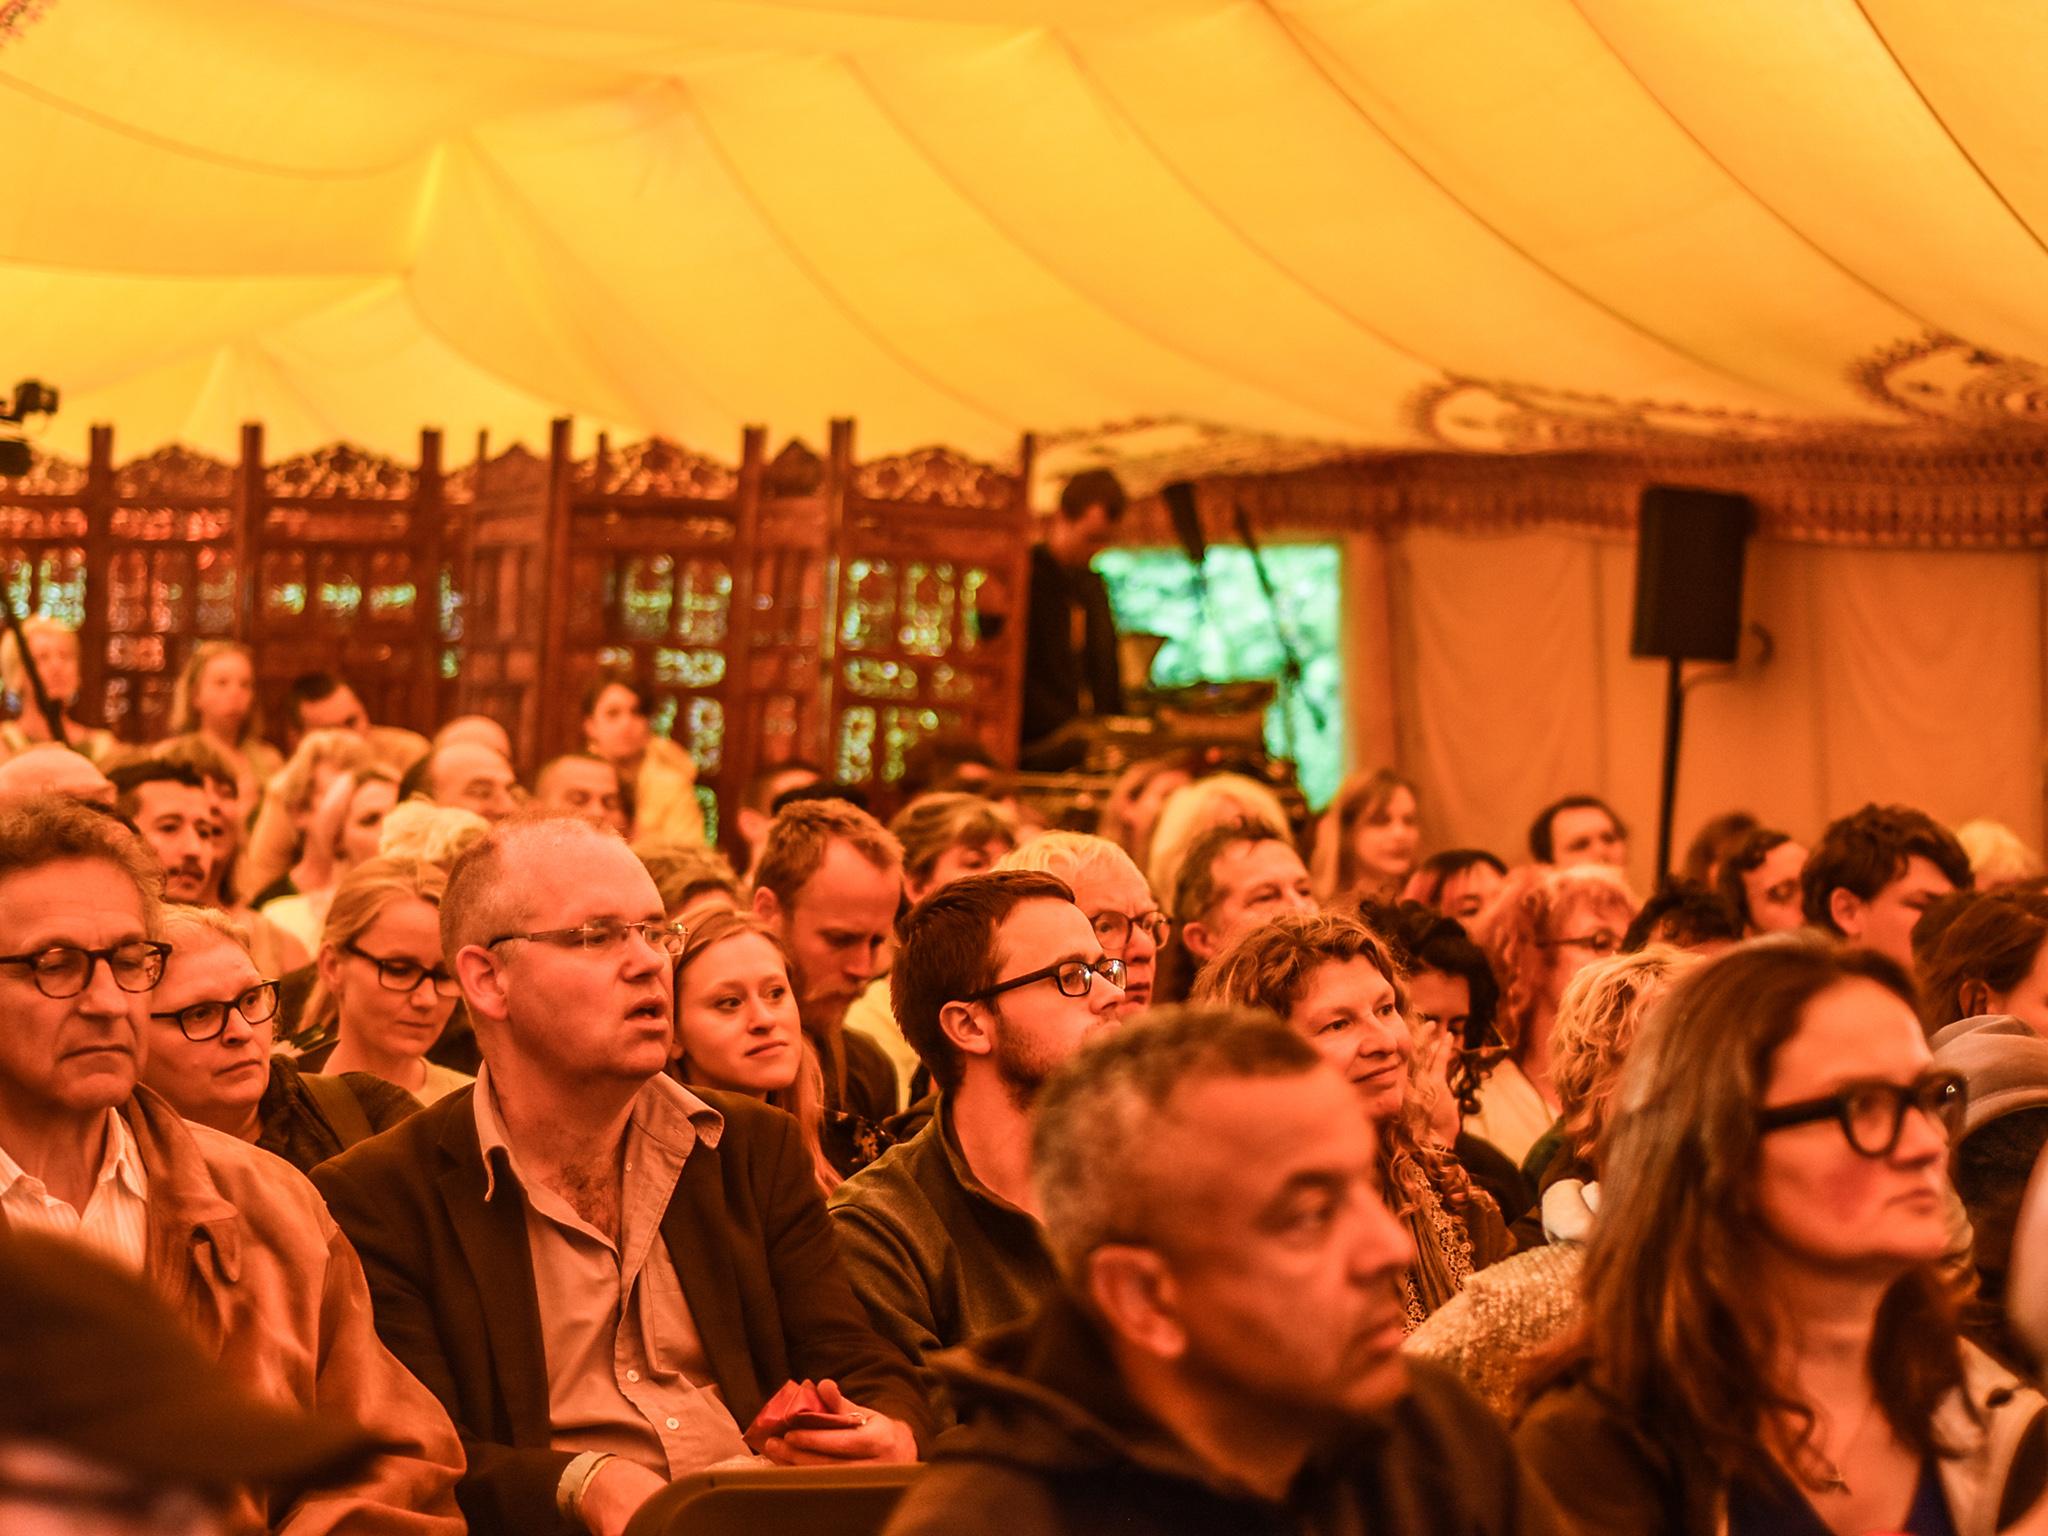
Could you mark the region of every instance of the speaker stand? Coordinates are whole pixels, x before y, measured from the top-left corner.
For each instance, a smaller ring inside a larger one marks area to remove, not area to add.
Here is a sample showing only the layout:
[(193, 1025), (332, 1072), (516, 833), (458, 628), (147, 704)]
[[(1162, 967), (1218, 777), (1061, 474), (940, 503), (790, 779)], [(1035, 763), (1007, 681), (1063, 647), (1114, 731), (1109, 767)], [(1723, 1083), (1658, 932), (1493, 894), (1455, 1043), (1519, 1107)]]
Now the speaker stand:
[(1666, 709), (1656, 854), (1653, 885), (1660, 888), (1668, 879), (1670, 868), (1675, 796), (1683, 723), (1684, 694), (1681, 657), (1669, 657), (1667, 661)]

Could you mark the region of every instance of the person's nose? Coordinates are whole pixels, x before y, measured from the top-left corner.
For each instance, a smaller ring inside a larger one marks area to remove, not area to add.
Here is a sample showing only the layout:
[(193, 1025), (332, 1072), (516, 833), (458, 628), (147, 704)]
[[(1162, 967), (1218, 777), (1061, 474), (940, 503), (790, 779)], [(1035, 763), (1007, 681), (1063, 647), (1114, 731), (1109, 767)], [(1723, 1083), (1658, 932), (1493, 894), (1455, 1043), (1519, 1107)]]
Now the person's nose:
[(1900, 1166), (1917, 1169), (1933, 1162), (1946, 1160), (1951, 1150), (1949, 1138), (1940, 1121), (1926, 1111), (1915, 1105), (1906, 1110), (1898, 1142), (1893, 1150), (1891, 1161)]
[(407, 1002), (410, 1007), (421, 1012), (431, 1012), (441, 999), (435, 987), (435, 977), (430, 973), (424, 973), (407, 994)]
[(1156, 959), (1159, 947), (1149, 930), (1134, 923), (1130, 930), (1123, 954), (1127, 967), (1137, 963), (1147, 963)]
[(1405, 1225), (1393, 1215), (1377, 1191), (1365, 1185), (1357, 1196), (1360, 1206), (1349, 1256), (1352, 1278), (1362, 1283), (1377, 1284), (1409, 1267), (1415, 1259), (1414, 1243)]
[(104, 1019), (126, 1016), (129, 1006), (129, 996), (116, 982), (110, 962), (102, 958), (93, 961), (87, 984), (76, 997), (73, 1007), (86, 1016)]
[(255, 1026), (244, 1016), (239, 1007), (230, 1005), (225, 1011), (223, 1026), (219, 1039), (221, 1046), (226, 1049), (238, 1048), (247, 1043), (255, 1031)]

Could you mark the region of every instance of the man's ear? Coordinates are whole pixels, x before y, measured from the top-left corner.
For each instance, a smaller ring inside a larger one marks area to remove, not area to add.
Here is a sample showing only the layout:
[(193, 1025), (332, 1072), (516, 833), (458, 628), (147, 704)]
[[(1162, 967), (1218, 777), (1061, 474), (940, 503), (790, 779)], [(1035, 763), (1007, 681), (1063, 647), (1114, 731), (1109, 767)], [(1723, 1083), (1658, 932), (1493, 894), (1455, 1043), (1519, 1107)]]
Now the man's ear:
[(1182, 926), (1181, 932), (1184, 945), (1192, 956), (1204, 963), (1215, 955), (1217, 946), (1206, 924), (1199, 921), (1189, 921)]
[(471, 1015), (493, 1022), (502, 1022), (509, 1016), (508, 995), (493, 952), (480, 945), (466, 945), (455, 955), (455, 974), (462, 987), (464, 998)]
[(1164, 1361), (1177, 1360), (1187, 1349), (1187, 1334), (1182, 1324), (1177, 1283), (1161, 1257), (1154, 1250), (1126, 1244), (1108, 1244), (1089, 1255), (1085, 1263), (1084, 1289), (1102, 1321), (1128, 1344)]
[(757, 887), (753, 894), (751, 905), (753, 915), (763, 923), (780, 928), (783, 914), (781, 904), (773, 891), (765, 887)]
[(1990, 1012), (1990, 990), (1987, 983), (1981, 980), (1970, 980), (1963, 983), (1959, 990), (1958, 1003), (1960, 1010), (1958, 1018), (1966, 1018), (1979, 1016)]
[(741, 807), (738, 812), (738, 827), (742, 840), (750, 847), (758, 847), (765, 837), (772, 819), (758, 811), (748, 807)]
[(1828, 914), (1835, 928), (1846, 938), (1854, 940), (1862, 936), (1867, 903), (1845, 887), (1836, 887), (1828, 894)]
[(994, 1038), (988, 1027), (987, 1010), (976, 1005), (954, 1001), (942, 1005), (939, 1016), (941, 1030), (948, 1042), (964, 1056), (988, 1056), (994, 1052)]

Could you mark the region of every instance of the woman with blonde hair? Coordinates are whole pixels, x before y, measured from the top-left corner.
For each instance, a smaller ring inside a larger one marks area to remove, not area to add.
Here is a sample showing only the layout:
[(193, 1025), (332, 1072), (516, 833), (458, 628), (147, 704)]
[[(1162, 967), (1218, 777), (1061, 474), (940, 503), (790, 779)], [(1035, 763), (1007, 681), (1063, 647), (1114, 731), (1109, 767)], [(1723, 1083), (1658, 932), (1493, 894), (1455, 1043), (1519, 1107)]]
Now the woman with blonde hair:
[[(48, 697), (59, 710), (68, 745), (84, 754), (96, 766), (106, 769), (118, 753), (120, 746), (110, 731), (84, 725), (71, 714), (82, 682), (78, 632), (57, 620), (37, 616), (22, 620), (21, 631), (27, 640), (28, 654)], [(37, 705), (19, 644), (11, 631), (0, 636), (0, 686), (14, 699), (14, 717), (0, 725), (0, 760), (54, 739), (49, 724)]]
[(1208, 828), (1240, 821), (1253, 821), (1269, 827), (1293, 844), (1295, 831), (1285, 805), (1271, 787), (1239, 773), (1218, 773), (1194, 781), (1172, 792), (1162, 805), (1154, 830), (1145, 871), (1149, 887), (1156, 892), (1173, 892), (1177, 887), (1179, 872), (1190, 845)]
[(254, 812), (236, 879), (236, 895), (259, 907), (279, 896), (318, 887), (318, 866), (305, 870), (314, 886), (301, 885), (297, 866), (306, 852), (306, 832), (322, 799), (338, 776), (370, 770), (375, 761), (370, 742), (356, 731), (329, 728), (306, 732), (281, 770), (268, 782), (263, 802)]
[(1599, 863), (1560, 868), (1544, 865), (1524, 866), (1513, 871), (1485, 913), (1471, 926), (1472, 937), (1486, 953), (1501, 990), (1495, 1025), (1505, 1053), (1484, 1069), (1477, 1090), (1477, 1109), (1464, 1126), (1520, 1163), (1557, 1118), (1558, 1098), (1551, 1080), (1551, 1035), (1559, 1000), (1572, 978), (1589, 964), (1617, 953), (1639, 904), (1617, 871)]
[(1318, 822), (1308, 865), (1318, 898), (1326, 903), (1341, 898), (1383, 901), (1396, 899), (1415, 870), (1420, 840), (1418, 802), (1413, 784), (1391, 768), (1347, 777)]
[(1501, 1211), (1434, 1136), (1417, 1069), (1416, 1043), (1406, 1018), (1407, 999), (1389, 948), (1359, 920), (1336, 912), (1278, 916), (1244, 935), (1209, 962), (1190, 1001), (1266, 1009), (1302, 1035), (1351, 1082), (1378, 1135), (1382, 1196), (1409, 1231), (1417, 1256), (1402, 1281), (1408, 1332), (1460, 1291), (1468, 1277), (1511, 1251)]
[(387, 769), (371, 765), (358, 772), (342, 772), (327, 785), (308, 820), (303, 850), (288, 874), (272, 885), (277, 893), (259, 907), (261, 914), (301, 939), (310, 950), (318, 949), (329, 906), (338, 883), (359, 865), (378, 856), (382, 823), (396, 802), (398, 779)]
[(822, 1071), (816, 1054), (802, 1028), (788, 954), (773, 930), (747, 914), (717, 911), (692, 930), (676, 963), (674, 1004), (677, 1024), (672, 1073), (685, 1084), (756, 1097), (795, 1117), (818, 1184), (828, 1194), (885, 1148), (883, 1133), (851, 1115), (826, 1111)]
[(209, 640), (194, 645), (173, 689), (170, 729), (174, 737), (196, 737), (217, 751), (235, 774), (239, 804), (245, 818), (252, 816), (263, 789), (284, 764), (280, 752), (262, 737), (262, 714), (256, 697), (253, 658), (248, 647), (235, 641)]
[(332, 1042), (320, 1067), (326, 1073), (366, 1072), (393, 1083), (427, 1105), (472, 1082), (474, 1078), (426, 1059), (446, 1028), (461, 988), (444, 966), (439, 933), (439, 906), (447, 875), (438, 865), (375, 858), (358, 866), (334, 889), (316, 961), (318, 978), (306, 1006), (301, 1032), (310, 1056)]

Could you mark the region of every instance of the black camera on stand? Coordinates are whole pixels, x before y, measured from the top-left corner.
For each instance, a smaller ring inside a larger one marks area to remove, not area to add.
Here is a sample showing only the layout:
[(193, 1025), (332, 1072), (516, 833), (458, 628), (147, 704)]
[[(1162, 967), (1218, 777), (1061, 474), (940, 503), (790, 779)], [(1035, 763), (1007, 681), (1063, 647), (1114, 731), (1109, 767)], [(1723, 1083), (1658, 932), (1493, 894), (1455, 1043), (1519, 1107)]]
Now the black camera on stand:
[[(59, 397), (56, 389), (37, 380), (25, 380), (16, 385), (10, 404), (0, 408), (0, 423), (20, 424), (33, 415), (51, 415), (58, 409)], [(33, 461), (29, 442), (18, 433), (0, 433), (0, 478), (17, 477), (28, 472)]]

